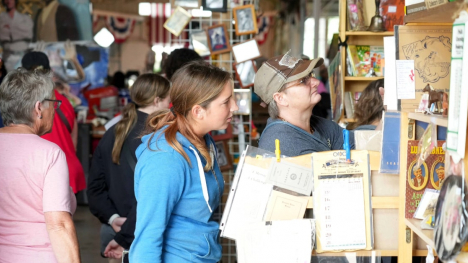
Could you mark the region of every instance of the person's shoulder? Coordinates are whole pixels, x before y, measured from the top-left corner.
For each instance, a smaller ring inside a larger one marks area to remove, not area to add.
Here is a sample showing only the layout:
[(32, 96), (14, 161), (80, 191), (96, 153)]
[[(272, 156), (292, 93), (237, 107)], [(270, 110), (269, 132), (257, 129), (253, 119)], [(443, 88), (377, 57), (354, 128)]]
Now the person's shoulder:
[(63, 153), (62, 149), (56, 144), (40, 137), (38, 136), (30, 136), (21, 138), (23, 140), (29, 140), (28, 145), (32, 146), (30, 147), (32, 148), (36, 148), (41, 150), (42, 151), (55, 154)]
[(311, 123), (313, 127), (314, 128), (321, 127), (319, 128), (326, 129), (331, 129), (329, 128), (338, 129), (342, 129), (337, 123), (331, 120), (326, 119), (318, 116), (314, 116), (314, 114), (311, 118)]

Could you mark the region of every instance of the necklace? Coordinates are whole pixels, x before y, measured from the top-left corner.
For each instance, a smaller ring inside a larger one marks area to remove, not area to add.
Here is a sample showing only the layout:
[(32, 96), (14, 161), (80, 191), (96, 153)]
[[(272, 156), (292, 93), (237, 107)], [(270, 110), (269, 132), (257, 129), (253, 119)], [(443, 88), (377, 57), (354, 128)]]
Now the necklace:
[[(282, 121), (289, 123), (289, 122), (282, 118), (283, 117), (278, 116), (277, 118), (281, 120)], [(313, 134), (314, 132), (314, 131), (313, 127), (310, 127), (310, 133)]]

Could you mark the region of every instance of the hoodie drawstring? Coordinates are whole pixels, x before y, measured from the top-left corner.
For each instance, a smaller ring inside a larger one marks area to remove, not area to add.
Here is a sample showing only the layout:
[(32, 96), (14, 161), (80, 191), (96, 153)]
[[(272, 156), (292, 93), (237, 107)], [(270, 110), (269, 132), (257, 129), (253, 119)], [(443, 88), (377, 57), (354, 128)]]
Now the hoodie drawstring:
[(209, 203), (209, 196), (207, 188), (205, 173), (204, 172), (202, 163), (197, 151), (191, 146), (189, 148), (193, 151), (195, 155), (197, 160), (199, 173), (202, 189), (204, 198), (211, 213), (213, 212)]

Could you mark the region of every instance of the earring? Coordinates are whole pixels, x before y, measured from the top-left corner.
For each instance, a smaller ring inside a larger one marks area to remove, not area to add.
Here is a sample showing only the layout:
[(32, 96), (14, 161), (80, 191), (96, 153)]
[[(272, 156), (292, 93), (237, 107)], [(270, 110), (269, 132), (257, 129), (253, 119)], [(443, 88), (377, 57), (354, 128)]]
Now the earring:
[(43, 117), (44, 116), (39, 116), (39, 119), (42, 119)]

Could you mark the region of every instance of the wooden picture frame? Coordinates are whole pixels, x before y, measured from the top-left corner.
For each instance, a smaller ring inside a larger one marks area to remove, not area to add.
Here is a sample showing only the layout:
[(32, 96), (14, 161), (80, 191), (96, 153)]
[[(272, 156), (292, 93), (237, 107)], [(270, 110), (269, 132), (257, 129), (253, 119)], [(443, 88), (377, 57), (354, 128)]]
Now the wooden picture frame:
[(227, 129), (221, 130), (216, 130), (211, 132), (211, 135), (212, 137), (215, 141), (226, 140), (233, 138), (232, 127), (232, 125), (228, 125)]
[(218, 24), (207, 28), (206, 32), (208, 40), (209, 48), (211, 52), (212, 56), (213, 55), (229, 52), (232, 49), (230, 44), (226, 26), (221, 24)]
[(234, 89), (234, 98), (239, 109), (238, 110), (234, 112), (234, 114), (239, 115), (250, 115), (252, 111), (252, 95), (250, 89)]
[(261, 55), (260, 50), (257, 41), (254, 39), (249, 39), (249, 40), (236, 44), (232, 46), (232, 51), (236, 61), (236, 63), (242, 63), (242, 62), (255, 59), (262, 56)]
[(172, 14), (169, 18), (164, 24), (164, 28), (165, 28), (170, 32), (176, 36), (179, 36), (180, 34), (190, 21), (192, 17), (192, 15), (187, 11), (183, 8), (179, 6), (177, 6)]
[(202, 4), (203, 10), (206, 10), (214, 12), (223, 12), (223, 13), (227, 12), (228, 7), (227, 0), (202, 0)]
[(201, 5), (201, 0), (170, 0), (170, 3), (172, 8), (177, 8), (175, 7), (179, 6), (186, 9), (199, 9)]
[(244, 6), (239, 6), (232, 9), (233, 14), (235, 22), (235, 27), (236, 35), (258, 34), (257, 18), (255, 11), (255, 5), (242, 5)]
[(216, 157), (217, 155), (217, 162), (219, 167), (221, 171), (226, 171), (231, 169), (232, 167), (232, 158), (229, 152), (229, 148), (226, 140), (222, 140), (224, 141), (217, 141), (215, 142), (217, 151)]
[(250, 60), (239, 63), (237, 63), (233, 65), (235, 73), (239, 83), (240, 87), (244, 89), (249, 87), (254, 86), (254, 78), (257, 71), (257, 68), (254, 61), (253, 60)]

